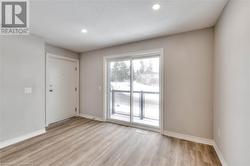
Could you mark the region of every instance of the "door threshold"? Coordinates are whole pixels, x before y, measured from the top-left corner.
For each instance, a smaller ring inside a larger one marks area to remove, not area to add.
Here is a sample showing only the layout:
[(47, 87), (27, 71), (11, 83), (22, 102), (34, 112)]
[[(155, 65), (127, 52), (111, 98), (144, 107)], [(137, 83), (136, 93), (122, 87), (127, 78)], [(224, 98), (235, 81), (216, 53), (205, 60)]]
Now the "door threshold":
[(106, 120), (106, 122), (120, 125), (124, 126), (129, 127), (140, 129), (154, 132), (161, 133), (161, 129), (148, 126), (143, 126), (131, 124), (124, 122), (126, 123), (119, 122), (121, 121), (112, 120), (108, 119), (110, 120)]

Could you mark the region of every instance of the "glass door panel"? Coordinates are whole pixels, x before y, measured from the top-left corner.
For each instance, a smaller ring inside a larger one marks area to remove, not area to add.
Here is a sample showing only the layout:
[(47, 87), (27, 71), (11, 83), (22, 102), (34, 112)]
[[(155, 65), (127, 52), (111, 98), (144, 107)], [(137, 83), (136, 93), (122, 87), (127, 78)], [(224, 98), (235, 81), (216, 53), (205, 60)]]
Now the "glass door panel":
[(130, 59), (120, 60), (115, 59), (108, 62), (108, 84), (109, 102), (108, 111), (109, 109), (108, 115), (109, 119), (114, 120), (129, 122), (130, 122), (130, 95), (131, 91), (130, 80)]
[(160, 78), (159, 71), (159, 56), (155, 56), (153, 57), (146, 57), (135, 59), (132, 60), (133, 68), (133, 115), (132, 119), (134, 123), (146, 126), (150, 126), (154, 127), (159, 128), (159, 114), (160, 110), (159, 103), (160, 96), (159, 95), (159, 82)]

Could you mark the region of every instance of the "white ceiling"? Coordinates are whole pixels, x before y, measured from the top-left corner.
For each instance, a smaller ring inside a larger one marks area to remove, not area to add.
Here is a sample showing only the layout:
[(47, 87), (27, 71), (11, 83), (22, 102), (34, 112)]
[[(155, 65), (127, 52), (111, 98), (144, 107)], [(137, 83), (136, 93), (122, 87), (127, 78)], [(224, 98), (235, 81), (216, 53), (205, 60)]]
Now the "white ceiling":
[[(30, 18), (31, 20), (31, 33), (44, 37), (47, 42), (76, 52), (82, 52), (95, 49), (136, 41), (167, 35), (179, 33), (213, 26), (216, 22), (227, 1), (228, 0), (31, 0)], [(152, 5), (157, 1), (161, 6), (160, 11), (152, 11)], [(80, 30), (85, 27), (89, 32), (86, 34), (82, 34)]]

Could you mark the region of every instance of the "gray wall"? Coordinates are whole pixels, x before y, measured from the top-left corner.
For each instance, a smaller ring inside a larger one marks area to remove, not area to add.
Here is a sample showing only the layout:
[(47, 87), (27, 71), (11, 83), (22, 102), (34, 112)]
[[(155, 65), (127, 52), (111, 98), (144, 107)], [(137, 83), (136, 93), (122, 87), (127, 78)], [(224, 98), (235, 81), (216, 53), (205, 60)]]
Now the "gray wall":
[[(45, 125), (45, 51), (54, 54), (79, 59), (79, 54), (54, 46), (45, 43), (44, 40), (33, 35), (27, 36), (1, 36), (0, 41), (0, 93), (1, 102), (0, 109), (0, 141), (3, 141), (27, 134), (28, 134), (37, 130), (44, 129)], [(24, 87), (33, 87), (33, 94), (24, 94)]]
[[(3, 98), (1, 110), (1, 131), (2, 129), (1, 141), (17, 137), (38, 130), (43, 129), (45, 125), (45, 118), (44, 114), (45, 106), (45, 59), (44, 44), (43, 40), (37, 37), (31, 36), (1, 36), (0, 40), (1, 42), (1, 66), (3, 70), (1, 74), (1, 81), (2, 83), (1, 94)], [(33, 93), (28, 95), (24, 93), (24, 87), (33, 87)]]
[(3, 108), (3, 92), (2, 94), (3, 90), (3, 57), (2, 44), (2, 40), (0, 40), (0, 141), (2, 140), (2, 128), (1, 126), (3, 125), (2, 121), (3, 122), (2, 116)]
[(215, 52), (214, 67), (215, 65), (214, 74), (214, 135), (215, 141), (229, 166), (246, 166), (250, 164), (250, 80), (250, 12), (250, 1), (246, 0), (231, 0), (225, 9), (224, 12), (215, 28)]
[(164, 102), (164, 130), (197, 136), (207, 138), (213, 138), (213, 126), (212, 95), (212, 73), (214, 48), (213, 29), (206, 29), (198, 31), (190, 32), (181, 34), (133, 43), (84, 53), (80, 56), (80, 109), (81, 113), (96, 116), (102, 118), (103, 116), (103, 90), (99, 90), (99, 86), (103, 87), (103, 56), (130, 52), (133, 51), (146, 50), (158, 48), (164, 48), (165, 69), (164, 73), (165, 77)]
[(52, 45), (46, 43), (45, 46), (45, 50), (48, 54), (49, 53), (56, 55), (68, 57), (76, 59), (79, 59), (79, 53), (73, 52), (66, 49), (62, 48)]

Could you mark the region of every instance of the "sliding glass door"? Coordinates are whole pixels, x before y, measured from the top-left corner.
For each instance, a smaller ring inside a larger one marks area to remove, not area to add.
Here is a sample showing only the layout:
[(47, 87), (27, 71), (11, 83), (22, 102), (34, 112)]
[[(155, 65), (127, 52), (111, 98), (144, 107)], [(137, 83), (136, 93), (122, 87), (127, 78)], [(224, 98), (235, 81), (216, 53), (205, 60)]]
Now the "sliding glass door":
[(130, 83), (131, 71), (130, 73), (131, 64), (129, 59), (114, 59), (108, 62), (108, 76), (109, 102), (109, 118), (115, 120), (127, 122), (130, 122), (131, 106), (131, 95), (130, 97), (131, 89)]
[(157, 127), (159, 127), (159, 96), (159, 56), (155, 56), (153, 57), (133, 59), (132, 64), (133, 62), (133, 118), (133, 122), (136, 123), (143, 125), (147, 125)]
[(160, 73), (160, 66), (159, 55), (153, 55), (147, 56), (139, 56), (122, 58), (112, 58), (108, 60), (107, 65), (107, 90), (108, 120), (120, 123), (126, 124), (146, 127), (159, 129), (160, 125), (160, 95), (159, 91)]

